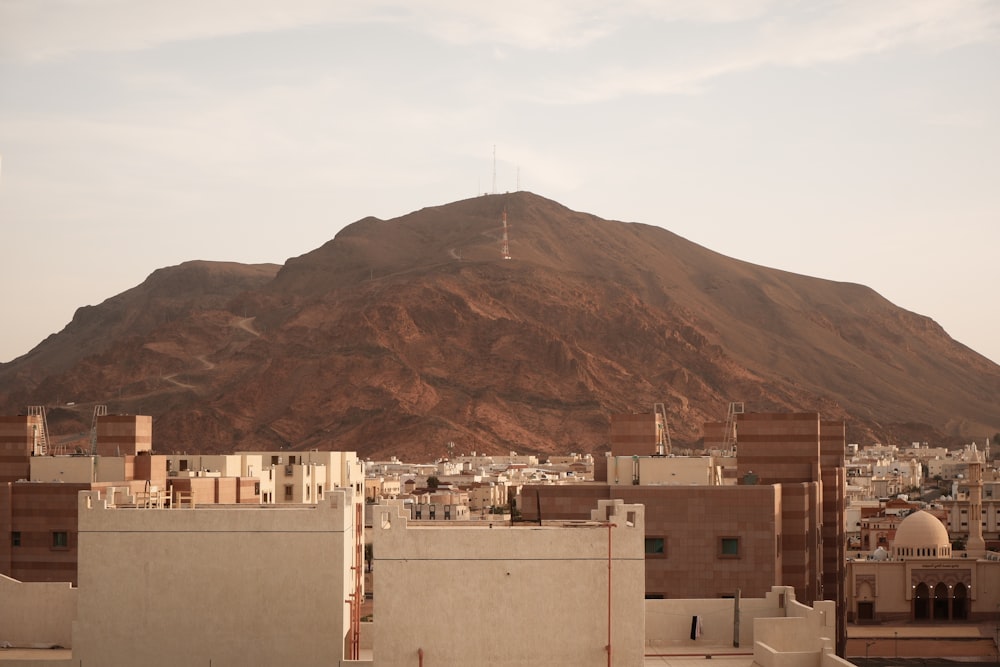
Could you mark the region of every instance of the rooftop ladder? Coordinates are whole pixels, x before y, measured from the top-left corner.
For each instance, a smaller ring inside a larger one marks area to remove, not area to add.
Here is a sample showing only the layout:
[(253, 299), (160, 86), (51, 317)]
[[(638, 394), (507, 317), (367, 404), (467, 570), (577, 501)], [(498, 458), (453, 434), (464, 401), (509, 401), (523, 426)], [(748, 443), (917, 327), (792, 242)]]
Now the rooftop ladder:
[(97, 435), (98, 431), (98, 418), (108, 414), (108, 410), (106, 405), (95, 405), (93, 414), (91, 434), (91, 454), (96, 456), (98, 439)]
[(40, 416), (41, 426), (40, 433), (37, 424), (35, 427), (32, 450), (32, 455), (37, 456), (44, 456), (48, 453), (49, 439), (45, 406), (28, 406), (28, 416)]

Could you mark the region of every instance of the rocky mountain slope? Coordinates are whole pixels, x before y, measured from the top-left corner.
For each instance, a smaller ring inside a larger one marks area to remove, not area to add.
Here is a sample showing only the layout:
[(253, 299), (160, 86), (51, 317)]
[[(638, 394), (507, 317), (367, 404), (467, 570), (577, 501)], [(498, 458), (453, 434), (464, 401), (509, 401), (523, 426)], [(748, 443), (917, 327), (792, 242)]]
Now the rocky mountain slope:
[[(23, 357), (0, 366), (0, 411), (7, 415), (36, 404), (49, 405), (52, 432), (78, 433), (87, 429), (93, 404), (106, 403), (112, 412), (152, 414), (158, 451), (228, 451), (234, 449), (349, 449), (366, 455), (426, 458), (442, 455), (449, 440), (462, 452), (541, 452), (598, 451), (606, 447), (610, 413), (651, 410), (654, 403), (665, 402), (675, 443), (696, 444), (704, 421), (724, 418), (728, 401), (743, 400), (748, 410), (812, 410), (846, 422), (852, 442), (959, 442), (1000, 432), (1000, 367), (953, 340), (932, 320), (896, 307), (866, 287), (781, 272), (719, 255), (656, 226), (602, 220), (526, 192), (476, 198), (421, 210), (388, 222), (368, 217), (345, 228), (332, 241), (279, 267), (195, 262), (156, 271), (141, 285), (97, 306), (80, 309), (70, 324)], [(501, 258), (502, 214), (505, 207), (510, 225), (510, 261)]]

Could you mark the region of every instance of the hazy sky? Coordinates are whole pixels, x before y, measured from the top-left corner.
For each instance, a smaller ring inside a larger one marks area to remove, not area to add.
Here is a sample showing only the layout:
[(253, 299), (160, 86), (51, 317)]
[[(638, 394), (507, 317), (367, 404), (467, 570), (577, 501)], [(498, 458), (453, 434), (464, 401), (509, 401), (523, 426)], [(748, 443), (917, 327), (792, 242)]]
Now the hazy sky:
[(497, 191), (524, 189), (605, 218), (656, 224), (732, 257), (808, 275), (866, 284), (904, 308), (932, 317), (960, 342), (1000, 362), (1000, 86), (1000, 2), (910, 0), (869, 2), (518, 0), (504, 2), (297, 0), (0, 0), (0, 362), (21, 355), (69, 322), (77, 306), (96, 304), (141, 282), (155, 269), (194, 259), (279, 263), (320, 246), (346, 224), (368, 215), (389, 218), (493, 190), (493, 148), (495, 144)]

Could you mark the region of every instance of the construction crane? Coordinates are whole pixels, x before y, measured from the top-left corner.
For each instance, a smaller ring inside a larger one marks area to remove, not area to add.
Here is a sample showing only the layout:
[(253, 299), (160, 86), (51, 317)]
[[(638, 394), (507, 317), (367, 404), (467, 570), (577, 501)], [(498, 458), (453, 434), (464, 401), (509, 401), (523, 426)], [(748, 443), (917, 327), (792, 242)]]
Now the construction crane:
[(91, 454), (96, 456), (97, 452), (98, 439), (97, 435), (98, 431), (98, 417), (105, 416), (108, 414), (107, 405), (95, 405), (93, 415), (91, 432), (90, 436), (91, 442)]

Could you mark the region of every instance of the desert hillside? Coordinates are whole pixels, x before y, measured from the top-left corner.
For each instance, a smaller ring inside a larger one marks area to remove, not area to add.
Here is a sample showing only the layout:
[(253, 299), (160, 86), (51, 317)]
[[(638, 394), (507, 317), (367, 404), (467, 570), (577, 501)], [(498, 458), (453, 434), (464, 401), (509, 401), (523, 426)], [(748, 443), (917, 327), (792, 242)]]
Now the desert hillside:
[[(654, 403), (665, 402), (675, 443), (697, 444), (703, 421), (723, 419), (728, 401), (744, 401), (748, 410), (812, 410), (847, 422), (850, 441), (907, 443), (916, 440), (955, 443), (1000, 432), (1000, 367), (950, 338), (932, 319), (900, 309), (864, 286), (820, 280), (741, 262), (687, 241), (658, 226), (602, 220), (526, 192), (476, 198), (424, 209), (390, 221), (367, 218), (348, 226), (323, 246), (278, 266), (193, 262), (156, 271), (142, 284), (97, 306), (81, 308), (68, 326), (17, 360), (0, 366), (0, 411), (10, 415), (33, 405), (49, 405), (51, 431), (71, 435), (87, 429), (93, 404), (107, 404), (112, 412), (152, 414), (158, 451), (226, 451), (240, 449), (349, 449), (367, 456), (426, 458), (443, 455), (450, 440), (459, 452), (536, 452), (599, 451), (606, 446), (610, 413), (651, 410)], [(510, 261), (501, 257), (503, 209), (510, 223)]]

